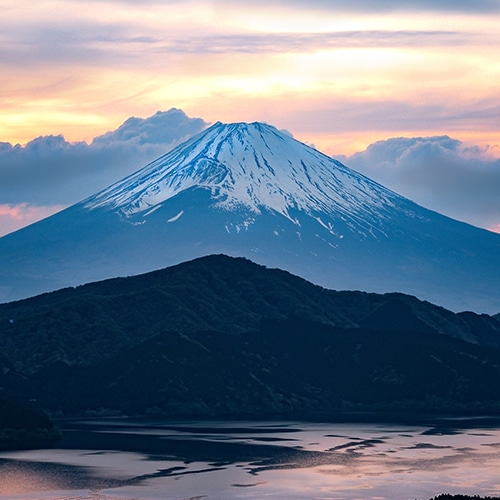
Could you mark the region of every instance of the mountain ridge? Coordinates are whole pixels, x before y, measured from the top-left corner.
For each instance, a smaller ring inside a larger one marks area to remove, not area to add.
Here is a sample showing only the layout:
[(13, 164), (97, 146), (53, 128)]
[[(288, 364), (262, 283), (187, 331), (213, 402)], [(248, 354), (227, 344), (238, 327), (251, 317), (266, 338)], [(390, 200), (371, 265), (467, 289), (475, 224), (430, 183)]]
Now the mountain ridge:
[(500, 408), (500, 388), (490, 381), (498, 379), (500, 362), (500, 320), (476, 313), (457, 314), (411, 296), (394, 293), (382, 295), (363, 292), (337, 292), (324, 289), (286, 271), (265, 268), (246, 259), (212, 255), (139, 276), (107, 280), (0, 305), (0, 387), (26, 400), (35, 400), (53, 415), (100, 414), (226, 415), (267, 415), (278, 412), (323, 411), (335, 413), (343, 409), (389, 409), (438, 411), (497, 412)]
[(500, 236), (451, 219), (423, 208), (270, 126), (257, 123), (224, 125), (217, 123), (130, 176), (91, 197), (53, 216), (0, 239), (0, 301), (13, 300), (42, 292), (112, 277), (143, 273), (206, 255), (221, 253), (248, 258), (264, 265), (288, 270), (326, 288), (408, 293), (452, 309), (496, 313), (500, 310)]
[(473, 313), (457, 314), (425, 301), (398, 293), (381, 294), (324, 289), (286, 271), (267, 268), (243, 258), (212, 255), (141, 275), (125, 278), (115, 278), (48, 293), (35, 297), (0, 305), (0, 349), (9, 360), (16, 363), (15, 370), (26, 373), (57, 361), (77, 365), (93, 362), (122, 348), (129, 347), (166, 330), (174, 330), (187, 335), (201, 330), (219, 331), (235, 334), (259, 330), (261, 318), (282, 319), (300, 319), (341, 328), (382, 330), (423, 331), (459, 339), (471, 343), (500, 347), (500, 322), (495, 317)]

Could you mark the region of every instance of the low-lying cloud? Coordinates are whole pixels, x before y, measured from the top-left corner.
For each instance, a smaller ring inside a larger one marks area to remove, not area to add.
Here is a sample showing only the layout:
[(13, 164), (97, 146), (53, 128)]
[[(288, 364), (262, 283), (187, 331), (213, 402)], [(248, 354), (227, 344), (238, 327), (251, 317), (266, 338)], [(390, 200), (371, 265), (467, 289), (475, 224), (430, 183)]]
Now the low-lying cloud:
[(88, 196), (129, 174), (163, 154), (179, 143), (204, 129), (208, 125), (201, 118), (188, 118), (183, 111), (172, 109), (166, 112), (159, 112), (147, 119), (131, 117), (117, 129), (97, 137), (89, 144), (83, 142), (69, 143), (62, 135), (38, 137), (23, 146), (0, 142), (0, 202), (5, 203), (25, 203), (38, 205), (55, 204), (70, 204)]
[(482, 227), (498, 230), (500, 226), (500, 160), (493, 155), (498, 146), (482, 148), (475, 146), (467, 146), (460, 141), (446, 136), (431, 137), (393, 138), (371, 144), (366, 150), (341, 159), (349, 166), (401, 194), (424, 206), (454, 218)]
[(165, 112), (159, 112), (146, 119), (131, 117), (117, 129), (97, 137), (89, 144), (85, 142), (69, 143), (62, 135), (38, 137), (23, 146), (0, 142), (0, 235), (4, 234), (77, 202), (135, 171), (166, 152), (184, 140), (203, 130), (208, 124), (200, 118), (190, 118), (182, 110), (172, 109)]

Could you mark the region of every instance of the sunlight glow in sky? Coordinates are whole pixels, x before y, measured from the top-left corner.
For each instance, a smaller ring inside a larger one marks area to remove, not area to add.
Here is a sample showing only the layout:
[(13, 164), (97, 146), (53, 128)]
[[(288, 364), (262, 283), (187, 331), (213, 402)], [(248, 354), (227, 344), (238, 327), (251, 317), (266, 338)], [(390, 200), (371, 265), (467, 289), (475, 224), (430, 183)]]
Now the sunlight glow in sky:
[[(342, 153), (351, 153), (366, 136), (365, 147), (374, 135), (454, 133), (461, 139), (490, 144), (498, 138), (500, 97), (500, 61), (498, 57), (500, 9), (497, 2), (479, 2), (468, 9), (443, 3), (440, 11), (425, 9), (426, 2), (400, 2), (399, 11), (392, 11), (391, 2), (380, 2), (377, 11), (364, 2), (352, 2), (351, 10), (340, 1), (252, 2), (209, 1), (119, 1), (43, 0), (27, 8), (15, 0), (1, 0), (0, 99), (0, 140), (13, 143), (25, 143), (39, 135), (63, 133), (67, 140), (85, 140), (118, 126), (128, 115), (148, 116), (159, 109), (180, 108), (192, 116), (200, 116), (209, 121), (267, 121), (313, 141), (315, 137), (330, 136), (328, 149), (337, 151), (336, 134), (341, 136)], [(308, 118), (322, 110), (313, 127)]]

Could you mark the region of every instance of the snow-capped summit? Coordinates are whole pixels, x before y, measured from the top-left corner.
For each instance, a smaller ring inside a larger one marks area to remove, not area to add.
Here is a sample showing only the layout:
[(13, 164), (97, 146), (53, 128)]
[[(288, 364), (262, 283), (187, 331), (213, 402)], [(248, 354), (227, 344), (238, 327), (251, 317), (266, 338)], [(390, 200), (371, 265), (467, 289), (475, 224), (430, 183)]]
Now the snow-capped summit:
[(327, 288), (406, 292), (451, 308), (493, 312), (500, 312), (500, 236), (445, 217), (421, 207), (269, 125), (258, 123), (217, 123), (123, 180), (58, 214), (0, 239), (0, 297), (7, 300), (61, 287), (114, 276), (136, 274), (212, 253), (247, 257), (259, 263), (288, 270)]
[(290, 214), (290, 210), (302, 210), (308, 213), (315, 211), (324, 211), (333, 215), (349, 217), (356, 213), (366, 211), (363, 205), (369, 204), (374, 210), (394, 201), (398, 196), (338, 162), (280, 132), (270, 125), (259, 123), (239, 123), (227, 125), (218, 122), (199, 136), (194, 138), (132, 175), (91, 198), (86, 203), (86, 208), (109, 207), (118, 210), (127, 217), (146, 212), (159, 205), (180, 192), (193, 187), (210, 189), (213, 198), (219, 207), (227, 210), (242, 207), (255, 214), (260, 214), (262, 209), (275, 211), (293, 220)]
[[(229, 212), (246, 211), (248, 217), (243, 224), (247, 229), (263, 212), (280, 214), (299, 226), (298, 212), (315, 217), (319, 224), (335, 233), (334, 227), (339, 225), (363, 234), (374, 233), (380, 230), (380, 220), (393, 218), (392, 211), (404, 202), (403, 198), (333, 159), (266, 124), (260, 123), (236, 123), (227, 125), (218, 122), (200, 135), (193, 138), (142, 169), (85, 201), (84, 205), (86, 209), (106, 208), (117, 212), (130, 221), (146, 222), (148, 216), (177, 194), (192, 188), (209, 190), (213, 207)], [(322, 221), (321, 216), (327, 214), (329, 219)]]

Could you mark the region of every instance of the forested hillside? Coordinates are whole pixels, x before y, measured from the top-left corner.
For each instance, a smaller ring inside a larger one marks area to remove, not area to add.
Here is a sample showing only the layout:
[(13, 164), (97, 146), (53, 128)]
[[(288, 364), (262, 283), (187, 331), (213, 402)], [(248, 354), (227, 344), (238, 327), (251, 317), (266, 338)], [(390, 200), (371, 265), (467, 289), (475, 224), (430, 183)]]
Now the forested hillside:
[(500, 377), (500, 321), (494, 317), (466, 312), (457, 314), (407, 295), (329, 291), (281, 270), (267, 269), (244, 259), (219, 256), (207, 257), (141, 276), (108, 280), (0, 306), (1, 387), (10, 392), (35, 401), (54, 415), (111, 414), (224, 415), (322, 411), (333, 412), (351, 408), (438, 411), (499, 411)]

